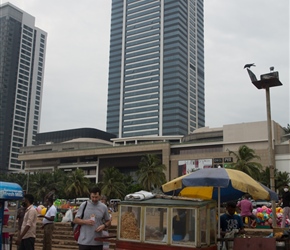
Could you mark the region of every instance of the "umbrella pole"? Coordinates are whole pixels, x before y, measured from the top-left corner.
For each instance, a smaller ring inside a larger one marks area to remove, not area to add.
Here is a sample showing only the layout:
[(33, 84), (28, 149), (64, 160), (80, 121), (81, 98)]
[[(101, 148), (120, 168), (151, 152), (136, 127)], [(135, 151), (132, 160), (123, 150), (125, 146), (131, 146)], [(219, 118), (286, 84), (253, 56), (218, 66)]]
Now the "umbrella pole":
[[(218, 237), (220, 240), (221, 235), (220, 228), (220, 187), (218, 187)], [(219, 240), (218, 244), (218, 249), (220, 249), (221, 242)]]

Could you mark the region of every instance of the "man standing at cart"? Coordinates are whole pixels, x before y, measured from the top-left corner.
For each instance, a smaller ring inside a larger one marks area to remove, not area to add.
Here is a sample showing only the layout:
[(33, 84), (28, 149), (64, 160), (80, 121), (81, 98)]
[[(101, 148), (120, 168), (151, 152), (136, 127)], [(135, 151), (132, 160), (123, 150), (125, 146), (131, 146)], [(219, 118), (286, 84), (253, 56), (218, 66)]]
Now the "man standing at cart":
[(234, 202), (228, 202), (226, 208), (227, 212), (220, 216), (221, 232), (221, 236), (223, 236), (223, 237), (228, 233), (234, 232), (237, 231), (237, 233), (241, 233), (239, 234), (245, 233), (244, 226), (241, 218), (239, 215), (235, 214), (236, 210), (236, 203)]

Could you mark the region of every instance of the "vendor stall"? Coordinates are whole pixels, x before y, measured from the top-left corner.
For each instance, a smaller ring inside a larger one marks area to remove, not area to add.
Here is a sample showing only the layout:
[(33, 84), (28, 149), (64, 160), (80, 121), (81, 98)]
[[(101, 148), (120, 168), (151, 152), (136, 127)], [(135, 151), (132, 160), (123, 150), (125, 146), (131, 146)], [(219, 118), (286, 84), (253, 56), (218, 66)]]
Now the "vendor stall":
[(216, 202), (212, 200), (203, 201), (191, 199), (155, 198), (140, 201), (130, 200), (120, 202), (119, 207), (119, 211), (117, 235), (115, 243), (117, 249), (135, 250), (138, 249), (162, 249), (166, 250), (197, 249), (211, 250), (217, 248), (216, 234), (217, 223)]
[[(16, 216), (17, 212), (16, 208), (12, 211), (7, 212), (7, 210), (4, 214), (4, 205), (6, 201), (10, 202), (19, 200), (23, 198), (23, 193), (22, 189), (19, 185), (15, 183), (5, 182), (0, 182), (0, 235), (2, 235), (2, 233), (8, 233), (11, 235), (15, 234), (16, 228)], [(4, 223), (8, 225), (3, 226), (4, 222), (4, 217), (7, 217), (7, 215), (9, 219), (9, 223)], [(2, 246), (2, 237), (0, 237), (0, 246)]]

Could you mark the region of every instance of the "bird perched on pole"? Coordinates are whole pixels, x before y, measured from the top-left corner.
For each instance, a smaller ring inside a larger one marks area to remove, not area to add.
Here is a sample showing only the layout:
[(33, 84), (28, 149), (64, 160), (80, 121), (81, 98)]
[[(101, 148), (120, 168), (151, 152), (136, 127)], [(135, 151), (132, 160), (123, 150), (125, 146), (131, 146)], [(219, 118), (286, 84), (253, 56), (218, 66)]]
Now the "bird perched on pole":
[(249, 68), (253, 66), (257, 66), (253, 63), (249, 64), (247, 64), (244, 66), (244, 70), (246, 68)]

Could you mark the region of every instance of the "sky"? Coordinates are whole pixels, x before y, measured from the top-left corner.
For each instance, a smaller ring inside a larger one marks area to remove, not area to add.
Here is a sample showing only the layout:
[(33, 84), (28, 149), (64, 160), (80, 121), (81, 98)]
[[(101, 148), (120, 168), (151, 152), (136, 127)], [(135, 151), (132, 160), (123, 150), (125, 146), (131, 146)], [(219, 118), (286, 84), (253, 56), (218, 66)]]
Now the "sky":
[[(214, 128), (229, 124), (263, 121), (267, 120), (265, 90), (258, 90), (251, 82), (244, 65), (248, 63), (255, 63), (256, 67), (251, 68), (259, 80), (261, 74), (269, 73), (272, 65), (278, 73), (282, 86), (270, 88), (271, 118), (283, 127), (290, 123), (289, 54), (289, 0), (204, 0), (205, 83), (205, 125)], [(78, 128), (95, 128), (106, 131), (107, 90), (108, 81), (111, 4), (111, 0), (51, 0), (47, 1), (33, 0), (9, 0), (12, 4), (35, 17), (35, 25), (48, 33), (43, 92), (40, 132), (45, 132)], [(0, 0), (1, 4), (8, 1)]]

